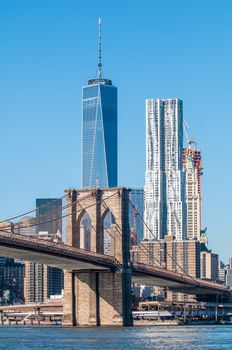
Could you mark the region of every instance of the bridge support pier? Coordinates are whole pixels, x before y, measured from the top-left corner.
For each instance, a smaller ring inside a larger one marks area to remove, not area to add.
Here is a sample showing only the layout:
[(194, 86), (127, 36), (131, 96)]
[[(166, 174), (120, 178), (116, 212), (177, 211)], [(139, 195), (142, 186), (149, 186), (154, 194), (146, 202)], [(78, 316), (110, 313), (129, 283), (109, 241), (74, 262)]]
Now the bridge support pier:
[(128, 198), (130, 190), (123, 188), (109, 188), (111, 189), (68, 190), (68, 205), (67, 230), (66, 235), (67, 239), (67, 243), (73, 246), (80, 247), (80, 243), (81, 221), (84, 214), (87, 212), (91, 220), (91, 251), (104, 255), (104, 220), (106, 215), (110, 214), (115, 227), (114, 234), (112, 239), (114, 244), (113, 255), (118, 264), (111, 270), (101, 266), (93, 270), (86, 269), (69, 272), (65, 272), (64, 289), (64, 313), (63, 324), (66, 325), (83, 327), (88, 326), (130, 326), (133, 324), (132, 313), (132, 304), (130, 250), (131, 242), (130, 234)]
[(65, 272), (65, 299), (63, 324), (69, 326), (89, 327), (94, 326), (132, 326), (133, 324), (132, 314), (131, 273), (131, 269), (123, 269), (122, 271), (112, 272), (97, 272), (93, 271), (85, 272)]

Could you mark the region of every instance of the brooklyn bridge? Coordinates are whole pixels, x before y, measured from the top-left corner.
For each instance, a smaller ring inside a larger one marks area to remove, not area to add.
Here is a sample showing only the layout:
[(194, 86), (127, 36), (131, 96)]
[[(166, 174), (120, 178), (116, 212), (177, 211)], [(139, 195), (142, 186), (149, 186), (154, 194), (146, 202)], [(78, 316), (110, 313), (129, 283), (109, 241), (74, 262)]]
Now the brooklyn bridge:
[[(221, 302), (232, 302), (232, 292), (227, 286), (192, 277), (175, 262), (178, 268), (174, 271), (169, 270), (161, 264), (157, 264), (157, 257), (150, 257), (146, 245), (142, 242), (133, 242), (129, 225), (129, 218), (130, 190), (126, 188), (102, 188), (82, 190), (74, 189), (65, 191), (66, 205), (61, 210), (65, 209), (65, 215), (58, 213), (59, 218), (64, 217), (66, 221), (66, 243), (49, 241), (33, 237), (28, 237), (18, 234), (17, 228), (19, 224), (8, 221), (1, 222), (0, 233), (0, 255), (44, 264), (64, 270), (64, 295), (63, 324), (73, 326), (133, 326), (132, 309), (132, 285), (156, 286), (172, 292), (195, 296), (196, 300), (216, 300), (220, 297)], [(81, 222), (85, 214), (91, 221), (91, 234), (87, 235), (82, 229)], [(109, 238), (109, 250), (105, 252), (104, 241), (105, 230), (104, 225), (105, 219), (110, 221), (108, 232)], [(149, 256), (145, 263), (140, 261), (141, 254)], [(45, 223), (52, 219), (47, 215), (42, 218)]]

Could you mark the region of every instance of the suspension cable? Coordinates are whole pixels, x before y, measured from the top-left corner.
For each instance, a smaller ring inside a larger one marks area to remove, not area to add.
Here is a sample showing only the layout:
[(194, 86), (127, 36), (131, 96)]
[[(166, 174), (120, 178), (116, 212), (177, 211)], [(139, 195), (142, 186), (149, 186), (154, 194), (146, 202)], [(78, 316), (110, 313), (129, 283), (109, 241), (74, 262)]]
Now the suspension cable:
[[(59, 216), (61, 217), (51, 219), (46, 221), (42, 222), (43, 224), (52, 222), (57, 221), (61, 219), (69, 216), (73, 214), (89, 208), (92, 207), (97, 204), (101, 202), (101, 200), (98, 201), (84, 208), (82, 208), (78, 210), (71, 211), (71, 213), (63, 215)], [(70, 206), (71, 206), (76, 203), (78, 204), (79, 202), (80, 201), (84, 200), (87, 197), (92, 196), (92, 193), (91, 193), (86, 196), (82, 198), (80, 198), (80, 200), (76, 200), (71, 203)], [(23, 226), (20, 228), (25, 228), (34, 227), (39, 225), (42, 223), (37, 223), (27, 226)], [(105, 198), (107, 199), (111, 197), (112, 197), (118, 193), (114, 193)], [(0, 226), (0, 231), (2, 231), (1, 228)]]
[[(0, 223), (2, 223), (6, 221), (11, 221), (18, 218), (22, 217), (37, 211), (39, 209), (37, 208), (34, 209), (21, 214), (5, 219), (0, 221)], [(66, 194), (61, 197), (57, 199), (53, 202), (53, 204), (58, 201), (61, 200), (67, 196), (69, 194)], [(50, 203), (52, 202), (48, 203), (47, 201), (47, 203), (39, 207), (40, 208), (46, 207), (52, 204)]]
[[(162, 265), (155, 256), (153, 256), (152, 261), (155, 266), (154, 261), (154, 260), (159, 264), (161, 268), (165, 268)], [(144, 244), (144, 243), (141, 242), (142, 245), (143, 243), (143, 247), (147, 252), (147, 257), (149, 257), (148, 254), (149, 254), (149, 250), (147, 248)], [(106, 209), (108, 208), (103, 198), (102, 203), (103, 201), (103, 205), (105, 208)], [(112, 209), (109, 209), (113, 215), (115, 218), (114, 211)], [(120, 231), (121, 229), (117, 222), (116, 221), (116, 225), (119, 229)], [(122, 233), (119, 234), (122, 236)]]
[[(87, 195), (64, 206), (57, 208), (55, 208), (55, 210), (50, 211), (45, 214), (29, 219), (28, 222), (30, 224), (25, 225), (24, 227), (23, 222), (23, 221), (12, 224), (14, 223), (11, 223), (10, 225), (16, 228), (20, 229), (33, 227), (41, 224), (47, 223), (47, 221), (44, 221), (40, 222), (40, 219), (50, 217), (57, 213), (62, 212), (63, 210), (68, 208), (77, 202), (83, 201), (84, 200), (92, 195), (92, 193), (91, 193)], [(52, 218), (51, 222), (52, 221), (59, 220), (59, 217), (55, 218)], [(3, 228), (1, 229), (9, 228), (9, 225), (6, 226), (0, 228)]]

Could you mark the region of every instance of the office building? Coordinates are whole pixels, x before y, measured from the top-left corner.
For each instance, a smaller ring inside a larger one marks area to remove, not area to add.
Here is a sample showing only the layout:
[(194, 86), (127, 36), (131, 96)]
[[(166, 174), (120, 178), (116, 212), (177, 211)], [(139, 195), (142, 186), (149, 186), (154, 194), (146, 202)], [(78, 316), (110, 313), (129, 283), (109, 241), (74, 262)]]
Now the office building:
[(144, 264), (153, 265), (158, 267), (162, 267), (166, 268), (166, 242), (164, 239), (157, 241), (146, 240), (139, 242), (137, 250), (133, 255), (133, 260), (140, 263)]
[[(41, 302), (46, 300), (51, 295), (56, 294), (60, 294), (63, 287), (63, 270), (32, 262), (26, 261), (25, 264), (24, 291), (25, 302)], [(34, 219), (24, 219), (22, 227), (20, 231), (24, 230), (23, 233), (32, 236), (36, 235), (43, 239), (53, 241), (62, 241), (62, 199), (52, 198), (40, 198), (36, 200), (36, 216), (34, 220), (35, 226), (30, 228), (30, 223)]]
[(162, 239), (166, 234), (170, 235), (174, 235), (175, 239), (180, 240), (186, 239), (187, 230), (186, 215), (185, 186), (185, 178), (182, 166), (183, 134), (183, 118), (182, 101), (177, 99), (148, 99), (146, 102), (146, 164), (145, 185), (144, 189), (145, 193), (145, 206), (144, 219), (150, 229), (144, 228), (144, 239)]
[(226, 285), (232, 289), (232, 269), (228, 269), (227, 272), (226, 281)]
[(143, 239), (144, 223), (143, 225), (144, 205), (144, 190), (142, 189), (131, 189), (130, 199), (133, 204), (129, 203), (129, 220), (133, 241), (134, 239), (135, 243), (140, 241)]
[(187, 213), (187, 239), (196, 239), (200, 241), (201, 237), (201, 216), (202, 218), (201, 209), (201, 200), (202, 202), (201, 187), (202, 164), (200, 151), (197, 150), (196, 147), (190, 145), (183, 150), (183, 166), (185, 174), (186, 191)]
[(25, 217), (23, 217), (16, 226), (15, 228), (15, 232), (21, 235), (23, 235), (28, 236), (36, 234), (37, 228), (36, 230), (36, 226), (31, 226), (34, 225), (35, 225), (36, 221), (35, 217), (29, 216)]
[(231, 269), (232, 271), (232, 256), (229, 260), (229, 269)]
[[(64, 287), (63, 270), (42, 264), (36, 263), (30, 261), (26, 261), (25, 264), (24, 287), (24, 295), (25, 303), (38, 302), (43, 302), (47, 300), (51, 295), (57, 294), (61, 294), (61, 292)], [(50, 235), (46, 232), (40, 232), (36, 234), (42, 239), (46, 239), (48, 241), (55, 241), (60, 242), (62, 238), (58, 235)]]
[(89, 80), (87, 86), (83, 87), (82, 104), (82, 176), (81, 178), (82, 188), (109, 187), (113, 187), (117, 186), (117, 88), (113, 86), (111, 80), (102, 78), (101, 43), (101, 22), (99, 19), (99, 45), (98, 78)]
[(24, 263), (10, 258), (4, 257), (0, 257), (0, 304), (4, 305), (9, 304), (19, 303), (23, 301), (23, 292), (24, 270)]
[(219, 263), (218, 277), (219, 281), (223, 284), (226, 284), (227, 274), (227, 267), (221, 260)]
[[(0, 304), (4, 305), (7, 304), (11, 304), (18, 303), (23, 301), (23, 288), (24, 266), (24, 262), (19, 261), (19, 260), (6, 257), (0, 257)], [(1, 229), (5, 229), (9, 232), (11, 228), (11, 223), (7, 221), (0, 223)]]
[(54, 235), (58, 233), (62, 235), (62, 199), (52, 198), (40, 198), (36, 200), (36, 232), (48, 232), (49, 235)]
[(219, 278), (219, 259), (218, 254), (212, 253), (212, 251), (207, 249), (208, 250), (205, 250), (201, 251), (201, 277), (202, 279), (206, 279), (214, 281), (217, 281)]
[(192, 241), (188, 240), (178, 241), (174, 240), (174, 237), (170, 235), (171, 236), (166, 236), (167, 258), (167, 264), (166, 266), (168, 270), (171, 270), (179, 273), (183, 273), (183, 271), (189, 275), (193, 277), (200, 278), (200, 242), (193, 240)]
[(24, 290), (24, 295), (25, 303), (38, 302), (43, 302), (47, 300), (52, 295), (56, 294), (60, 294), (63, 288), (63, 275), (62, 270), (42, 264), (35, 263), (26, 261), (25, 264)]
[[(144, 240), (139, 244), (137, 252), (133, 254), (134, 261), (142, 263), (149, 264), (164, 268), (181, 274), (185, 273), (193, 277), (200, 278), (200, 242), (196, 240), (183, 240), (181, 241), (175, 240), (173, 235), (166, 235), (164, 239), (158, 241)], [(188, 295), (178, 292), (173, 292), (167, 291), (163, 288), (153, 288), (152, 292), (155, 296), (155, 298), (164, 299), (171, 301), (193, 301), (196, 297), (193, 295)]]
[(157, 241), (147, 241), (145, 240), (140, 243), (138, 247), (138, 255), (134, 257), (137, 262), (148, 264), (155, 265), (159, 267), (163, 267), (169, 270), (174, 272), (183, 273), (183, 271), (189, 275), (193, 277), (200, 278), (200, 243), (195, 240), (185, 240), (179, 241), (175, 240), (173, 235), (166, 235), (164, 239)]
[[(167, 257), (167, 262), (166, 266), (168, 270), (171, 270), (182, 274), (185, 273), (192, 277), (200, 278), (200, 243), (196, 240), (190, 240), (176, 241), (173, 236), (170, 235), (166, 237)], [(171, 301), (183, 301), (188, 302), (195, 301), (195, 295), (190, 295), (183, 293), (177, 292), (173, 292), (167, 291), (167, 299)]]
[(232, 289), (232, 256), (229, 260), (229, 264), (227, 269), (226, 280), (226, 285)]

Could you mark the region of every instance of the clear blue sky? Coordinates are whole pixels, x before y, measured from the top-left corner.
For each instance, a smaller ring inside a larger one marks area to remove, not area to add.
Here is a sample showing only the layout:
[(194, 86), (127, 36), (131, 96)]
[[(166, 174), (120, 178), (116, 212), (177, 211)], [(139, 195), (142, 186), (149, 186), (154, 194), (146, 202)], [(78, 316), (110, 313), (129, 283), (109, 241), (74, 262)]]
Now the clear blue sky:
[(66, 187), (80, 187), (81, 121), (81, 86), (86, 84), (88, 79), (96, 76), (97, 60), (97, 17), (102, 16), (103, 34), (103, 70), (105, 78), (111, 78), (119, 90), (119, 184), (134, 187), (143, 187), (145, 167), (145, 99), (155, 97), (166, 98), (177, 97), (184, 100), (184, 116), (202, 152), (204, 170), (203, 181), (203, 224), (208, 226), (209, 246), (225, 260), (232, 255), (231, 203), (232, 193), (231, 136), (232, 120), (231, 97), (232, 73), (231, 69), (232, 55), (232, 1), (228, 0), (140, 0), (115, 1), (39, 0), (1, 0), (0, 5), (0, 116), (1, 120), (0, 155), (1, 162), (0, 191), (0, 217), (4, 218), (34, 208), (36, 197), (60, 197)]

